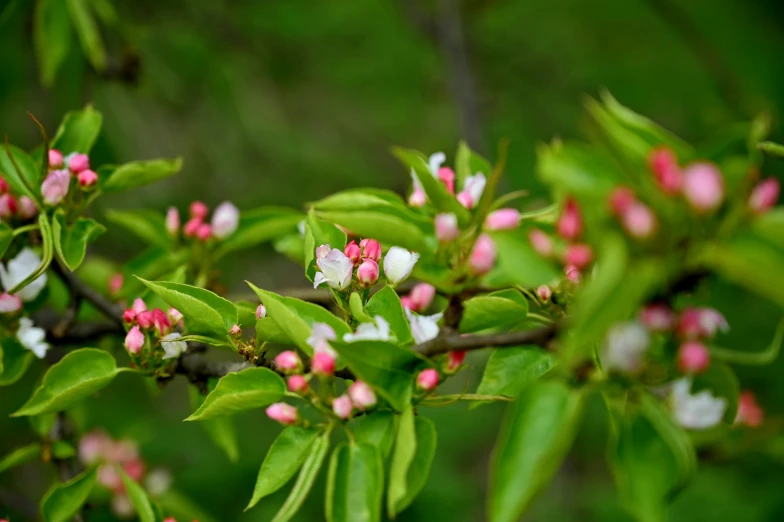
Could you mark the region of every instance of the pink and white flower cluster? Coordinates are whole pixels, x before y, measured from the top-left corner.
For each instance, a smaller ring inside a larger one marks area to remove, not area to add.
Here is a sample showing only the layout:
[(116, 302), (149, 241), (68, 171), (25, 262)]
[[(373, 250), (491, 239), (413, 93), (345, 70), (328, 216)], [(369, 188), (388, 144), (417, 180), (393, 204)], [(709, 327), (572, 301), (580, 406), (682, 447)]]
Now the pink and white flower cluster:
[(123, 314), (124, 321), (129, 327), (125, 340), (125, 347), (131, 355), (138, 355), (142, 350), (147, 342), (147, 335), (154, 335), (159, 340), (164, 352), (163, 359), (175, 358), (188, 349), (186, 342), (180, 340), (182, 334), (173, 330), (183, 321), (183, 316), (178, 310), (171, 308), (166, 312), (158, 308), (149, 311), (142, 298), (136, 298), (131, 308), (126, 309)]
[(38, 209), (34, 201), (26, 195), (19, 196), (12, 193), (10, 185), (0, 175), (0, 220), (9, 221), (15, 218), (22, 220), (28, 220), (34, 217), (38, 214)]
[(89, 157), (85, 154), (79, 153), (73, 153), (66, 155), (56, 149), (50, 149), (48, 156), (49, 171), (41, 186), (41, 193), (44, 203), (50, 206), (55, 206), (61, 203), (69, 193), (72, 179), (76, 179), (76, 183), (83, 191), (91, 190), (98, 183), (98, 176), (96, 172), (91, 170)]
[(178, 237), (181, 228), (184, 238), (194, 238), (200, 241), (205, 242), (212, 238), (219, 240), (225, 239), (233, 234), (239, 226), (240, 212), (231, 202), (226, 201), (218, 205), (213, 212), (211, 220), (207, 222), (209, 211), (207, 205), (199, 201), (193, 201), (189, 208), (189, 220), (181, 227), (180, 213), (176, 207), (170, 207), (167, 211), (165, 222), (166, 229), (171, 237)]
[[(327, 244), (322, 245), (316, 248), (315, 255), (316, 265), (318, 269), (314, 278), (314, 289), (323, 284), (339, 291), (344, 291), (350, 288), (354, 282), (361, 288), (371, 288), (379, 279), (382, 273), (379, 265), (382, 255), (382, 249), (380, 243), (373, 239), (362, 239), (358, 245), (354, 239), (346, 245), (342, 251)], [(419, 258), (419, 254), (394, 245), (387, 252), (383, 259), (383, 273), (388, 283), (392, 285), (397, 285), (409, 276)]]

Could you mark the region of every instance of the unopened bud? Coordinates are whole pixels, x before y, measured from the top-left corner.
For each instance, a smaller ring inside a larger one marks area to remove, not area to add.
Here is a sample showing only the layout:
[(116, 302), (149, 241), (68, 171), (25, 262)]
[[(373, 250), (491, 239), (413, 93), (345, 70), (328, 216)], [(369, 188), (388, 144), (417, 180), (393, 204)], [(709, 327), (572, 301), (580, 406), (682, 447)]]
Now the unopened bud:
[(108, 281), (108, 285), (109, 293), (113, 295), (118, 294), (121, 290), (124, 283), (124, 277), (122, 273), (114, 273), (109, 277)]
[(49, 149), (48, 154), (48, 161), (50, 169), (58, 169), (62, 167), (64, 162), (64, 156), (59, 150), (55, 149)]
[(229, 331), (229, 333), (232, 337), (237, 338), (241, 336), (242, 332), (241, 328), (238, 324), (234, 324)]
[(296, 393), (304, 393), (308, 388), (308, 383), (305, 377), (301, 375), (290, 375), (287, 380), (287, 387), (289, 391)]
[(431, 391), (435, 389), (438, 385), (440, 378), (437, 370), (429, 368), (422, 371), (417, 375), (416, 382), (416, 386), (420, 389), (426, 391)]
[(134, 327), (130, 329), (126, 336), (125, 341), (125, 346), (129, 353), (134, 354), (139, 353), (145, 342), (145, 336), (140, 330), (138, 326), (134, 326)]
[(697, 341), (688, 341), (681, 345), (678, 351), (677, 358), (677, 364), (680, 371), (687, 374), (701, 373), (709, 367), (710, 363), (710, 354), (705, 345)]
[(455, 173), (451, 168), (447, 167), (441, 167), (438, 171), (438, 177), (445, 186), (450, 194), (455, 194)]
[(212, 235), (218, 239), (225, 239), (234, 233), (237, 229), (239, 225), (240, 213), (236, 206), (229, 201), (225, 201), (217, 206), (213, 214), (211, 222), (211, 229)]
[(485, 220), (485, 229), (492, 231), (513, 229), (519, 226), (521, 219), (521, 214), (517, 209), (509, 208), (503, 208), (494, 211), (489, 214)]
[(469, 192), (462, 191), (456, 195), (456, 199), (463, 207), (468, 209), (473, 208), (474, 204), (473, 200)]
[(13, 295), (6, 292), (0, 294), (0, 313), (6, 314), (18, 312), (22, 307), (22, 301), (17, 295)]
[(298, 419), (298, 410), (293, 406), (283, 402), (279, 403), (274, 403), (265, 410), (268, 417), (284, 425), (292, 425), (296, 423)]
[(474, 245), (469, 258), (469, 265), (473, 273), (477, 275), (481, 275), (490, 271), (494, 266), (496, 258), (496, 248), (494, 243), (488, 234), (481, 234), (477, 239)]
[(567, 279), (568, 280), (574, 283), (579, 283), (581, 279), (581, 274), (580, 269), (573, 265), (568, 265), (563, 269)]
[(209, 211), (208, 207), (204, 203), (200, 201), (195, 201), (191, 203), (189, 209), (191, 218), (195, 218), (203, 221), (206, 217)]
[(64, 170), (56, 170), (49, 173), (41, 185), (41, 191), (45, 204), (52, 206), (57, 205), (68, 193), (70, 181), (70, 174)]
[(18, 212), (20, 217), (24, 219), (30, 219), (34, 217), (38, 214), (38, 209), (34, 201), (29, 197), (24, 195), (19, 198), (18, 203)]
[(738, 408), (735, 420), (735, 424), (742, 424), (754, 428), (759, 427), (764, 421), (765, 416), (764, 411), (759, 405), (753, 392), (747, 390), (740, 393), (738, 401)]
[(467, 351), (463, 350), (455, 350), (447, 353), (446, 368), (446, 373), (453, 373), (457, 371), (463, 363), (465, 359)]
[(716, 210), (723, 202), (725, 193), (724, 182), (722, 175), (716, 166), (710, 163), (704, 162), (690, 164), (683, 172), (684, 179), (683, 188), (683, 194), (687, 201), (694, 210), (699, 213), (707, 213)]
[(368, 258), (364, 260), (357, 270), (357, 277), (361, 286), (368, 288), (377, 282), (380, 270), (378, 264), (373, 260)]
[(532, 229), (529, 233), (529, 240), (535, 251), (544, 257), (550, 257), (553, 253), (553, 241), (546, 233), (538, 229)]
[(681, 314), (678, 323), (677, 330), (677, 334), (683, 338), (687, 339), (706, 338), (712, 338), (719, 331), (725, 332), (729, 329), (729, 325), (723, 315), (715, 309), (707, 308), (687, 308)]
[(162, 337), (170, 333), (172, 326), (171, 322), (168, 316), (159, 308), (155, 308), (153, 311), (153, 323), (155, 330), (159, 337)]
[(256, 309), (255, 314), (257, 319), (261, 319), (265, 317), (266, 317), (267, 313), (266, 309), (263, 304), (260, 304)]
[(646, 239), (650, 237), (655, 233), (657, 225), (657, 220), (655, 214), (644, 203), (635, 202), (622, 214), (621, 219), (624, 228), (630, 236), (639, 239)]
[(426, 196), (423, 190), (417, 187), (415, 187), (408, 200), (408, 204), (413, 207), (420, 208), (424, 206), (426, 202)]
[(87, 189), (93, 187), (97, 183), (98, 179), (98, 175), (92, 170), (87, 169), (80, 172), (77, 176), (77, 180), (79, 184), (82, 188)]
[(68, 166), (69, 170), (75, 174), (79, 173), (90, 168), (89, 157), (85, 154), (72, 154), (68, 162)]
[(211, 237), (212, 233), (212, 229), (211, 225), (205, 223), (200, 225), (196, 232), (196, 237), (203, 242), (205, 242)]
[(668, 148), (661, 147), (653, 150), (649, 157), (649, 166), (660, 189), (667, 194), (673, 195), (679, 192), (683, 184), (683, 178), (674, 153)]
[(548, 302), (552, 296), (552, 291), (550, 287), (546, 285), (540, 285), (536, 290), (536, 294), (539, 299), (544, 303)]
[(641, 310), (639, 320), (649, 331), (656, 332), (665, 332), (671, 330), (675, 324), (675, 315), (667, 305), (663, 304), (651, 304), (646, 306)]
[(586, 267), (593, 259), (593, 250), (589, 245), (583, 244), (573, 244), (568, 246), (565, 252), (564, 259), (565, 264), (569, 265), (573, 265), (579, 269)]
[(5, 179), (1, 176), (0, 177), (0, 193), (5, 193), (9, 191), (10, 187)]
[(636, 203), (636, 197), (633, 191), (627, 187), (617, 187), (609, 194), (609, 201), (610, 207), (613, 213), (619, 216), (624, 214), (632, 204)]
[(132, 309), (126, 309), (123, 313), (123, 319), (126, 324), (132, 324), (135, 320), (137, 313)]
[(302, 371), (303, 365), (301, 360), (297, 353), (291, 350), (287, 350), (277, 355), (274, 360), (276, 367), (284, 373), (298, 373)]
[(413, 287), (408, 297), (409, 301), (407, 302), (409, 310), (416, 312), (424, 312), (431, 304), (435, 297), (436, 291), (435, 287), (427, 283), (419, 283)]
[(563, 210), (556, 224), (556, 232), (563, 238), (569, 240), (576, 240), (582, 232), (583, 224), (582, 218), (578, 204), (576, 200), (572, 198), (568, 198), (565, 203)]
[(175, 237), (178, 235), (180, 226), (181, 225), (179, 212), (176, 207), (169, 207), (166, 214), (165, 223), (166, 229), (168, 233), (171, 237)]
[(373, 406), (377, 403), (377, 398), (371, 387), (366, 383), (362, 381), (356, 381), (348, 388), (348, 394), (353, 404), (358, 410), (362, 411)]
[(381, 245), (377, 240), (373, 239), (364, 239), (360, 241), (360, 246), (362, 250), (362, 258), (372, 259), (377, 262), (381, 259), (382, 251)]
[(311, 370), (314, 374), (320, 376), (324, 377), (333, 376), (335, 369), (335, 358), (330, 354), (326, 352), (318, 352), (313, 355)]
[(12, 215), (16, 213), (17, 209), (17, 203), (15, 198), (9, 193), (5, 193), (0, 195), (0, 218), (4, 219), (8, 219), (12, 217)]
[(183, 228), (183, 233), (185, 237), (194, 237), (203, 223), (203, 220), (200, 218), (190, 218), (185, 224)]
[(168, 309), (168, 316), (173, 326), (177, 326), (183, 319), (183, 314), (173, 307)]
[(144, 310), (146, 311), (139, 312), (136, 316), (136, 321), (139, 326), (143, 329), (151, 329), (154, 325), (154, 311)]
[(333, 399), (332, 406), (333, 411), (338, 418), (342, 419), (346, 419), (351, 416), (353, 409), (353, 405), (351, 400), (348, 395), (342, 395)]
[(459, 236), (460, 231), (456, 214), (450, 213), (443, 213), (437, 215), (434, 222), (435, 232), (437, 239), (442, 242), (446, 242), (454, 240)]
[(147, 308), (145, 302), (140, 298), (136, 298), (133, 303), (132, 307), (133, 311), (137, 314), (147, 310)]
[(778, 180), (774, 178), (767, 178), (754, 187), (748, 201), (748, 205), (751, 211), (757, 214), (762, 214), (774, 206), (779, 196), (780, 190), (780, 184)]
[(347, 244), (344, 249), (344, 253), (352, 262), (355, 265), (359, 264), (362, 257), (362, 248), (353, 240)]

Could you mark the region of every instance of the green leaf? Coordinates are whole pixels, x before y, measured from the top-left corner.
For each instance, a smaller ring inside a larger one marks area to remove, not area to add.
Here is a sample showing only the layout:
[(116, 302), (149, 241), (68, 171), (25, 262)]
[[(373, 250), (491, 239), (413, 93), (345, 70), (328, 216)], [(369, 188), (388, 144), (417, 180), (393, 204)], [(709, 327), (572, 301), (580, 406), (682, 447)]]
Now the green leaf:
[[(102, 115), (88, 104), (83, 110), (70, 112), (66, 114), (51, 143), (51, 147), (59, 150), (66, 155), (72, 153), (89, 153), (100, 132), (102, 124)], [(78, 3), (84, 0), (69, 0), (69, 5), (74, 2)]]
[(312, 355), (313, 349), (307, 342), (314, 322), (327, 323), (335, 332), (338, 339), (342, 339), (343, 335), (351, 332), (350, 327), (323, 307), (294, 298), (283, 297), (267, 291), (260, 289), (251, 283), (248, 283), (264, 305), (267, 311), (267, 318), (273, 319), (286, 336), (308, 355)]
[(697, 471), (697, 461), (695, 449), (689, 436), (681, 426), (677, 425), (672, 416), (660, 399), (650, 394), (644, 394), (641, 398), (642, 411), (657, 431), (659, 435), (669, 446), (678, 464), (678, 477), (677, 488), (683, 488)]
[(0, 459), (0, 474), (10, 469), (33, 459), (41, 455), (41, 443), (32, 443), (14, 450)]
[(521, 300), (514, 300), (490, 294), (471, 298), (464, 303), (464, 313), (460, 325), (460, 333), (472, 333), (492, 328), (508, 330), (524, 321), (527, 317), (528, 311), (527, 301)]
[(44, 497), (41, 504), (41, 510), (45, 522), (68, 522), (80, 509), (86, 501), (96, 482), (96, 469), (90, 469), (66, 482), (57, 484), (50, 489)]
[(398, 506), (402, 505), (408, 494), (408, 487), (407, 476), (417, 451), (417, 440), (413, 409), (409, 404), (402, 412), (399, 419), (393, 454), (389, 474), (389, 482), (387, 494), (387, 510), (389, 518), (394, 518), (399, 511)]
[(380, 521), (384, 477), (383, 460), (377, 447), (369, 444), (343, 443), (335, 448), (330, 463), (326, 497), (326, 521), (331, 522), (369, 522)]
[(311, 489), (320, 470), (329, 448), (329, 444), (331, 431), (328, 428), (313, 444), (308, 456), (304, 463), (290, 494), (272, 521), (273, 522), (286, 522), (294, 516), (301, 506)]
[(488, 513), (490, 522), (515, 522), (519, 519), (536, 494), (554, 475), (572, 443), (577, 427), (580, 410), (580, 395), (561, 382), (549, 381), (535, 383), (515, 402), (510, 404), (494, 452), (491, 468)]
[(273, 242), (273, 247), (276, 252), (283, 255), (300, 265), (305, 266), (305, 238), (298, 233), (287, 234), (279, 237)]
[(771, 155), (780, 157), (784, 157), (784, 145), (783, 145), (768, 141), (757, 144), (758, 148), (763, 151)]
[(72, 445), (65, 441), (61, 440), (54, 440), (51, 447), (53, 456), (58, 459), (67, 459), (76, 456), (76, 449)]
[(12, 242), (14, 237), (14, 230), (10, 226), (5, 223), (0, 223), (0, 258), (3, 256)]
[(707, 370), (695, 376), (692, 386), (692, 393), (696, 393), (702, 390), (709, 390), (714, 395), (718, 397), (723, 397), (727, 402), (727, 407), (724, 413), (724, 421), (730, 424), (734, 421), (737, 411), (740, 388), (739, 380), (730, 366), (723, 362), (719, 361), (712, 361)]
[(346, 234), (334, 225), (316, 217), (315, 211), (311, 209), (306, 217), (304, 263), (306, 270), (306, 275), (310, 281), (313, 281), (316, 272), (318, 271), (315, 260), (315, 252), (316, 248), (322, 245), (327, 244), (334, 248), (343, 250), (346, 244)]
[[(200, 424), (213, 442), (224, 451), (231, 462), (236, 462), (239, 457), (239, 450), (236, 430), (231, 418), (227, 417), (219, 417), (200, 422)], [(190, 386), (189, 391), (190, 401), (192, 410), (197, 410), (204, 402), (205, 398), (195, 386)], [(209, 383), (210, 387), (210, 392), (214, 390), (217, 380), (210, 379)]]
[(106, 54), (99, 30), (91, 12), (88, 0), (65, 0), (70, 14), (71, 20), (78, 36), (84, 53), (95, 70), (100, 72), (105, 69), (107, 60)]
[(195, 502), (175, 489), (171, 488), (154, 499), (167, 515), (175, 517), (186, 521), (191, 520), (196, 520), (199, 522), (219, 522)]
[(225, 415), (231, 415), (239, 412), (268, 406), (282, 398), (286, 390), (285, 384), (281, 377), (269, 369), (259, 367), (246, 369), (236, 373), (230, 373), (220, 379), (215, 388), (206, 398), (203, 403), (186, 421), (203, 420)]
[(39, 189), (41, 181), (39, 176), (40, 172), (33, 159), (23, 150), (13, 145), (0, 146), (0, 171), (11, 188), (13, 193), (21, 195), (26, 195), (40, 204), (41, 199)]
[(406, 345), (413, 343), (413, 337), (411, 333), (410, 326), (397, 293), (391, 286), (385, 285), (382, 289), (377, 292), (370, 298), (365, 307), (365, 311), (372, 316), (380, 315), (389, 323), (391, 331), (401, 344)]
[(105, 192), (110, 192), (126, 190), (159, 181), (177, 173), (182, 167), (182, 157), (173, 159), (158, 159), (132, 162), (117, 166), (103, 167), (98, 171), (101, 189)]
[(72, 41), (72, 31), (65, 3), (57, 0), (38, 0), (35, 7), (33, 23), (33, 33), (34, 45), (42, 83), (49, 88), (53, 85), (57, 72), (69, 54)]
[(13, 337), (7, 337), (0, 340), (0, 354), (2, 357), (2, 371), (0, 374), (0, 386), (7, 386), (15, 383), (22, 377), (35, 358), (35, 355), (20, 344), (17, 338)]
[(292, 426), (283, 430), (271, 446), (261, 466), (251, 500), (245, 509), (247, 510), (254, 506), (258, 501), (283, 487), (302, 466), (309, 455), (311, 448), (320, 434), (319, 430)]
[(180, 283), (160, 282), (153, 282), (138, 278), (143, 283), (170, 306), (181, 312), (186, 319), (190, 333), (202, 334), (220, 339), (227, 339), (229, 330), (238, 322), (238, 314), (235, 305), (229, 301), (208, 290)]
[(379, 411), (357, 417), (352, 421), (351, 430), (354, 435), (354, 440), (358, 443), (366, 443), (378, 447), (384, 459), (390, 454), (395, 437), (395, 414), (389, 411)]
[(423, 363), (423, 359), (413, 352), (390, 342), (376, 341), (359, 341), (348, 343), (333, 341), (329, 344), (337, 351), (341, 358), (359, 379), (368, 383), (380, 395), (387, 400), (396, 411), (403, 411), (410, 402), (411, 398), (413, 382), (413, 374), (416, 367)]
[(87, 245), (106, 231), (105, 227), (91, 218), (80, 217), (74, 224), (68, 227), (63, 214), (59, 212), (54, 215), (53, 229), (54, 245), (59, 257), (71, 271), (75, 271), (81, 264), (86, 254)]
[(464, 141), (459, 141), (455, 162), (456, 182), (456, 187), (463, 187), (464, 182), (467, 177), (474, 175), (480, 172), (488, 176), (492, 173), (492, 168), (486, 159), (485, 159), (470, 149)]
[[(131, 301), (137, 297), (152, 297), (153, 293), (137, 277), (150, 280), (162, 279), (167, 280), (165, 276), (184, 266), (190, 261), (192, 253), (190, 249), (183, 248), (173, 251), (159, 247), (150, 247), (133, 258), (123, 266), (123, 272), (126, 277), (122, 290), (121, 295)], [(183, 282), (174, 280), (173, 282)]]
[(216, 258), (220, 258), (231, 252), (249, 248), (275, 239), (297, 230), (298, 223), (304, 219), (304, 215), (297, 211), (282, 207), (264, 207), (241, 213), (237, 229), (232, 235), (221, 241), (214, 254)]
[(68, 353), (57, 363), (49, 368), (44, 376), (41, 384), (34, 392), (32, 397), (19, 409), (10, 416), (21, 416), (34, 415), (65, 410), (77, 402), (106, 387), (122, 369), (117, 368), (114, 358), (108, 353), (101, 350), (89, 348), (83, 348)]
[(728, 363), (750, 365), (766, 365), (772, 363), (779, 355), (784, 337), (784, 316), (779, 322), (771, 342), (767, 348), (761, 351), (750, 352), (727, 349), (711, 346), (710, 351), (712, 356)]
[(257, 345), (261, 342), (268, 342), (282, 344), (295, 344), (283, 331), (274, 319), (270, 317), (265, 317), (256, 321), (256, 335)]
[(501, 395), (513, 398), (517, 397), (525, 387), (529, 385), (551, 370), (556, 362), (555, 357), (535, 346), (496, 348), (492, 353), (485, 368), (477, 393), (489, 395)]
[(571, 194), (579, 198), (605, 202), (606, 197), (614, 187), (625, 179), (625, 175), (620, 170), (610, 155), (594, 146), (580, 143), (570, 142), (541, 145), (537, 148), (537, 175), (543, 183), (552, 187), (560, 194)]
[(428, 163), (424, 156), (420, 152), (395, 147), (392, 151), (395, 156), (405, 165), (413, 169), (428, 198), (436, 210), (440, 212), (448, 212), (456, 215), (460, 224), (465, 225), (470, 222), (470, 212), (459, 203), (454, 195), (450, 194), (444, 184), (435, 176), (430, 171)]
[(12, 289), (8, 290), (8, 293), (15, 294), (45, 273), (52, 261), (54, 253), (54, 241), (52, 228), (46, 213), (42, 212), (39, 216), (38, 220), (43, 243), (41, 262), (37, 268), (32, 272), (22, 281), (16, 284)]
[(518, 285), (526, 287), (534, 287), (544, 284), (550, 284), (559, 279), (560, 275), (553, 264), (534, 251), (526, 233), (519, 229), (510, 231), (494, 232), (490, 234), (496, 246), (497, 252), (497, 266), (487, 277), (492, 280), (493, 286), (511, 286)]
[(142, 487), (132, 479), (121, 468), (120, 472), (126, 493), (134, 508), (137, 516), (141, 522), (156, 522), (156, 514), (151, 501)]
[(414, 422), (416, 442), (416, 451), (409, 465), (405, 478), (405, 491), (394, 504), (389, 504), (390, 515), (400, 513), (409, 506), (425, 486), (435, 454), (437, 443), (437, 437), (435, 425), (431, 420), (417, 415)]
[(349, 308), (352, 317), (356, 320), (360, 322), (374, 322), (374, 318), (367, 314), (364, 309), (362, 302), (362, 297), (356, 292), (352, 292), (349, 299)]
[(106, 218), (111, 222), (131, 232), (147, 243), (169, 249), (172, 243), (171, 238), (166, 229), (165, 222), (165, 217), (157, 211), (144, 209), (126, 211), (112, 210), (106, 210)]

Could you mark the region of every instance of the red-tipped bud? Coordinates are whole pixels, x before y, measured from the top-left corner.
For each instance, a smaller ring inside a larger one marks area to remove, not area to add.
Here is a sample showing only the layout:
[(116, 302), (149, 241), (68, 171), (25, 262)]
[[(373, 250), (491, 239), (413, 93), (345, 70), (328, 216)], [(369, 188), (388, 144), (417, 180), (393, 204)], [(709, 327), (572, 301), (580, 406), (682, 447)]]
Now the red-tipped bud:
[(636, 197), (633, 191), (627, 187), (617, 187), (609, 194), (609, 201), (610, 207), (613, 213), (620, 216), (625, 213), (630, 206), (636, 202)]
[(691, 164), (684, 171), (683, 194), (690, 206), (698, 213), (708, 213), (720, 207), (724, 199), (725, 194), (724, 181), (721, 173), (715, 165), (705, 162)]
[(362, 248), (353, 240), (347, 244), (344, 249), (344, 253), (355, 265), (359, 264), (362, 257)]
[(676, 319), (675, 315), (667, 305), (663, 304), (651, 304), (646, 306), (641, 310), (639, 320), (649, 330), (653, 332), (664, 332), (669, 331), (674, 327)]
[(548, 257), (552, 256), (554, 248), (552, 239), (544, 232), (538, 229), (532, 229), (529, 233), (529, 240), (535, 251), (544, 257)]
[(657, 220), (655, 215), (650, 208), (642, 203), (635, 202), (624, 212), (621, 218), (623, 226), (629, 235), (638, 239), (646, 239), (650, 237), (655, 233), (657, 226)]
[(687, 374), (691, 374), (700, 373), (706, 370), (709, 366), (711, 361), (709, 352), (705, 345), (697, 341), (688, 341), (680, 346), (677, 356), (677, 365), (680, 371)]
[(381, 245), (377, 240), (373, 239), (364, 239), (360, 241), (360, 246), (362, 250), (362, 257), (364, 258), (371, 259), (377, 262), (381, 259), (382, 251)]
[(660, 189), (667, 194), (673, 195), (679, 192), (683, 184), (683, 178), (674, 153), (669, 149), (664, 147), (660, 147), (653, 150), (649, 157), (649, 166)]
[(118, 294), (121, 290), (124, 283), (124, 277), (122, 273), (114, 273), (109, 277), (108, 282), (108, 289), (110, 294), (113, 295)]
[(301, 375), (292, 375), (287, 378), (287, 387), (289, 391), (301, 394), (308, 390), (308, 383), (305, 377)]
[(451, 168), (447, 167), (441, 167), (438, 171), (438, 176), (441, 181), (446, 187), (450, 194), (455, 194), (455, 173)]
[(521, 214), (517, 209), (509, 208), (504, 208), (493, 211), (489, 214), (485, 220), (484, 228), (491, 231), (506, 230), (513, 229), (519, 226), (521, 219)]
[(291, 350), (287, 350), (277, 355), (274, 360), (276, 367), (284, 373), (299, 373), (302, 371), (303, 365), (301, 360), (297, 353)]
[(136, 298), (133, 303), (132, 307), (133, 311), (137, 314), (141, 312), (146, 311), (147, 309), (145, 302), (140, 298)]
[(435, 389), (438, 385), (440, 378), (437, 370), (429, 368), (422, 371), (417, 375), (416, 382), (416, 387), (424, 391), (431, 391)]
[(12, 195), (8, 193), (0, 194), (0, 218), (5, 219), (9, 219), (12, 215), (16, 213), (17, 209), (17, 204), (16, 200)]
[(58, 169), (62, 167), (64, 163), (64, 156), (59, 150), (55, 149), (50, 149), (48, 152), (48, 161), (50, 169)]
[(139, 326), (143, 329), (151, 329), (154, 325), (154, 311), (144, 310), (146, 311), (139, 312), (136, 316), (136, 321)]
[(235, 324), (230, 328), (229, 333), (233, 338), (237, 338), (241, 337), (242, 333), (241, 327), (237, 324)]
[(565, 203), (563, 210), (556, 224), (556, 230), (559, 236), (568, 240), (576, 240), (582, 232), (583, 224), (582, 216), (577, 201), (572, 198), (568, 198)]
[(311, 371), (316, 375), (324, 377), (333, 376), (335, 369), (335, 358), (330, 354), (326, 352), (319, 352), (313, 355)]
[(678, 323), (677, 330), (677, 334), (682, 337), (687, 339), (706, 338), (711, 338), (716, 335), (719, 331), (725, 332), (729, 329), (729, 325), (723, 315), (715, 309), (707, 308), (687, 308), (681, 314)]
[(167, 314), (174, 328), (183, 320), (183, 314), (173, 307), (168, 310)]
[(456, 214), (451, 213), (443, 213), (436, 216), (434, 222), (435, 234), (437, 239), (442, 242), (446, 242), (454, 240), (459, 236), (460, 231)]
[(764, 411), (759, 405), (753, 392), (747, 390), (740, 393), (738, 403), (738, 407), (735, 424), (742, 424), (754, 428), (759, 427), (764, 421), (765, 416)]
[(748, 203), (750, 210), (756, 214), (762, 214), (774, 206), (779, 196), (780, 190), (780, 184), (778, 180), (774, 178), (767, 178), (755, 186), (749, 198)]
[(463, 207), (468, 209), (473, 208), (474, 204), (473, 197), (472, 199), (471, 194), (465, 191), (461, 191), (461, 192), (457, 194), (456, 199)]
[(21, 299), (17, 295), (13, 295), (5, 292), (0, 295), (0, 313), (5, 314), (15, 313), (21, 310), (23, 305)]
[(168, 233), (171, 237), (175, 237), (178, 235), (180, 226), (181, 224), (179, 210), (175, 207), (169, 207), (166, 215), (165, 222), (165, 226)]
[(568, 281), (575, 283), (579, 283), (581, 279), (581, 271), (576, 266), (572, 265), (568, 265), (564, 268), (564, 272)]
[(189, 207), (190, 217), (198, 219), (202, 221), (207, 217), (209, 210), (207, 206), (203, 202), (199, 201), (193, 201)]
[(80, 172), (77, 176), (77, 180), (79, 184), (82, 188), (87, 189), (93, 187), (97, 183), (98, 179), (98, 175), (92, 170), (87, 169)]
[(85, 154), (74, 154), (70, 156), (68, 164), (68, 168), (72, 173), (77, 174), (81, 172), (90, 168), (89, 157)]
[(211, 225), (205, 223), (200, 225), (196, 232), (196, 237), (203, 242), (205, 242), (209, 239), (212, 234), (212, 229)]
[(129, 353), (134, 354), (138, 354), (144, 345), (145, 341), (145, 336), (140, 330), (138, 326), (134, 326), (134, 327), (130, 329), (126, 336), (125, 341), (125, 346)]
[(460, 368), (464, 361), (467, 353), (465, 350), (455, 350), (447, 353), (446, 368), (446, 372), (450, 373), (454, 373)]
[(203, 220), (200, 218), (192, 218), (186, 222), (183, 228), (183, 233), (185, 237), (194, 237), (203, 223)]
[(279, 403), (274, 403), (265, 410), (268, 417), (284, 425), (292, 425), (296, 423), (298, 419), (298, 410), (293, 406), (283, 402)]
[(549, 302), (552, 296), (552, 291), (550, 287), (546, 285), (540, 285), (536, 290), (536, 294), (539, 299), (544, 303)]
[(490, 271), (493, 267), (495, 263), (497, 254), (495, 244), (488, 234), (481, 234), (477, 239), (474, 245), (469, 258), (469, 266), (472, 272), (477, 275), (482, 275)]
[(409, 296), (402, 296), (400, 299), (402, 308), (412, 311), (416, 311), (415, 308), (414, 310), (415, 306), (413, 299)]
[(136, 311), (132, 309), (126, 309), (123, 313), (123, 319), (125, 323), (129, 325), (134, 323), (132, 322), (134, 322), (137, 315)]
[(357, 270), (357, 277), (361, 286), (368, 288), (377, 282), (380, 270), (378, 264), (373, 259), (365, 259)]
[(356, 381), (348, 388), (348, 394), (354, 406), (360, 411), (362, 411), (373, 406), (378, 402), (375, 394), (370, 386), (364, 382), (360, 381)]
[(436, 290), (434, 286), (427, 283), (420, 283), (415, 285), (408, 296), (410, 300), (409, 304), (410, 304), (409, 310), (416, 312), (424, 312), (432, 303), (436, 294)]
[(21, 196), (18, 201), (18, 212), (20, 217), (24, 219), (30, 219), (34, 217), (38, 214), (38, 209), (35, 203), (32, 199), (27, 196)]
[(0, 177), (0, 193), (5, 193), (9, 191), (10, 187), (5, 179), (1, 176)]
[(155, 308), (153, 311), (153, 324), (156, 332), (158, 336), (162, 337), (170, 333), (172, 326), (171, 322), (168, 316), (159, 308)]
[(348, 395), (342, 395), (333, 399), (332, 407), (333, 411), (338, 418), (342, 419), (346, 419), (350, 417), (353, 410), (353, 405), (351, 400)]
[(255, 314), (257, 319), (261, 319), (265, 317), (266, 317), (267, 313), (266, 309), (263, 304), (260, 304), (256, 309)]
[(132, 479), (137, 482), (141, 480), (144, 475), (145, 470), (145, 466), (143, 462), (139, 459), (135, 459), (123, 463), (122, 467), (126, 474)]
[(593, 259), (593, 250), (589, 245), (583, 244), (572, 244), (567, 247), (564, 256), (564, 262), (568, 265), (573, 265), (580, 269), (586, 267)]

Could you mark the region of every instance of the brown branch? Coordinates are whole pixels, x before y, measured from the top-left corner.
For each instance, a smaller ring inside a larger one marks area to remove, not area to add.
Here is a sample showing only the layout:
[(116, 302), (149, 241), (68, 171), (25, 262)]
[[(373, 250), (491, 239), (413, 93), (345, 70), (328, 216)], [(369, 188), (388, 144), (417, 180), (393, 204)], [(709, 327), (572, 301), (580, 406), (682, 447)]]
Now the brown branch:
[(543, 347), (547, 347), (549, 343), (555, 336), (557, 332), (557, 326), (554, 324), (527, 331), (492, 334), (463, 336), (459, 335), (449, 335), (436, 338), (416, 346), (412, 349), (421, 355), (432, 356), (458, 350), (474, 350), (494, 347), (498, 348), (525, 345), (535, 345)]
[[(53, 462), (57, 468), (59, 477), (63, 483), (77, 476), (81, 471), (81, 467), (78, 461), (75, 457), (60, 459), (53, 457)], [(53, 442), (60, 440), (69, 441), (73, 438), (73, 432), (72, 428), (68, 422), (64, 412), (57, 412), (54, 424), (50, 432), (50, 440)], [(84, 505), (81, 510), (74, 515), (73, 521), (78, 522), (83, 522), (85, 519), (83, 513), (84, 509)]]
[(82, 281), (73, 272), (62, 266), (59, 261), (52, 264), (53, 271), (65, 282), (73, 295), (83, 298), (93, 305), (109, 319), (122, 328), (123, 326), (123, 308), (119, 305), (113, 302), (99, 292)]

